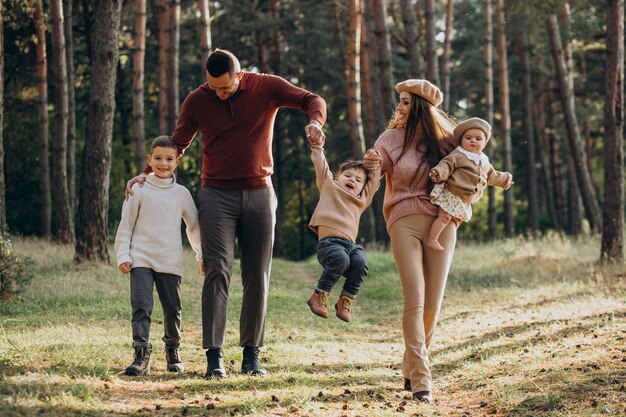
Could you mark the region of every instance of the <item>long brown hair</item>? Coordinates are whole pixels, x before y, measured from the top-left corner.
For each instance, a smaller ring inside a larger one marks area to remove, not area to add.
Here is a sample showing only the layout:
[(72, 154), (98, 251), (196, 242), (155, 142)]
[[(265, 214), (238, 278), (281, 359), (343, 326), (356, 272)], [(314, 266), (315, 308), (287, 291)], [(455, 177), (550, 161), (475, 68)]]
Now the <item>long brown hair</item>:
[[(434, 167), (443, 158), (440, 142), (453, 130), (454, 124), (445, 113), (420, 96), (410, 93), (412, 98), (410, 111), (407, 119), (402, 150), (399, 156), (393, 163), (395, 165), (410, 149), (414, 148), (419, 151), (418, 146), (418, 129), (421, 128), (427, 146), (426, 157), (430, 168)], [(396, 111), (388, 124), (388, 129), (399, 128), (403, 126), (400, 124), (398, 115)], [(414, 177), (411, 182), (414, 182), (419, 171), (417, 168)]]

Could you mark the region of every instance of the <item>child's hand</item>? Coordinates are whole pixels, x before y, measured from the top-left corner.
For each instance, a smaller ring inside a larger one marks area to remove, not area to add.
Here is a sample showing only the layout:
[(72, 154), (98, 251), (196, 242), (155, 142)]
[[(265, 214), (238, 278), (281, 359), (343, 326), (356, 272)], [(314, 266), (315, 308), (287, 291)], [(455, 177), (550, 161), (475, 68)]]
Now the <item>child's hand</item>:
[(381, 168), (382, 162), (382, 158), (380, 152), (376, 150), (372, 149), (368, 149), (364, 156), (363, 161), (364, 165), (367, 170), (376, 170)]
[(503, 186), (503, 190), (508, 190), (514, 183), (513, 178), (511, 174), (509, 174), (509, 180), (508, 184), (504, 187)]
[(130, 272), (132, 266), (130, 262), (125, 262), (119, 265), (119, 269), (122, 273), (127, 274)]
[(440, 180), (439, 174), (434, 170), (430, 170), (429, 173), (430, 178), (433, 183), (438, 183)]
[(322, 147), (323, 149), (325, 142), (325, 134), (321, 133), (318, 135), (307, 136), (308, 141), (311, 146), (314, 147)]

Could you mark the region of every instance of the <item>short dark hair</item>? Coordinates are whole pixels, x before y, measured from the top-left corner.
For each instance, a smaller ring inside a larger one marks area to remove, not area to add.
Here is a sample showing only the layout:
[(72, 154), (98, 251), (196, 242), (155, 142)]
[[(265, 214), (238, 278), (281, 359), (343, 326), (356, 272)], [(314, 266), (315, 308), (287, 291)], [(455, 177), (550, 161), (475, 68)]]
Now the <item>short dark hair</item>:
[(357, 160), (359, 161), (350, 161), (342, 163), (339, 168), (337, 172), (336, 176), (338, 176), (345, 171), (351, 169), (359, 169), (364, 171), (365, 175), (365, 180), (364, 184), (366, 184), (368, 180), (368, 171), (365, 166), (363, 162), (364, 161)]
[(153, 141), (151, 145), (151, 152), (157, 147), (173, 148), (174, 149), (178, 152), (178, 147), (173, 137), (166, 135), (163, 135), (156, 137)]
[(241, 71), (241, 69), (239, 61), (235, 55), (229, 51), (221, 49), (215, 49), (209, 56), (206, 63), (206, 69), (212, 77), (219, 77), (226, 73), (227, 73), (232, 77)]

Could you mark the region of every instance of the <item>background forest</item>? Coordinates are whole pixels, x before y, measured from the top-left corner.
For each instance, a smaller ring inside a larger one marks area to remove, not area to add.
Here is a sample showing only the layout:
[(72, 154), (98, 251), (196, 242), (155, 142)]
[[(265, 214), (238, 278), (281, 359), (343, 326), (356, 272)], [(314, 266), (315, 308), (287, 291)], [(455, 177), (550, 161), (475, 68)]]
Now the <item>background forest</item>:
[[(182, 99), (204, 81), (203, 66), (207, 51), (217, 46), (235, 52), (245, 70), (275, 73), (322, 96), (328, 103), (327, 154), (332, 169), (348, 158), (359, 158), (385, 128), (397, 100), (392, 86), (405, 78), (428, 78), (444, 91), (444, 109), (457, 120), (475, 116), (491, 121), (495, 131), (491, 156), (495, 168), (513, 172), (516, 184), (511, 191), (492, 190), (475, 207), (474, 219), (460, 228), (461, 240), (482, 240), (555, 230), (576, 236), (593, 231), (602, 233), (602, 253), (613, 259), (622, 259), (624, 202), (623, 167), (623, 1), (448, 0), (138, 0), (74, 1), (2, 0), (4, 62), (2, 139), (4, 171), (3, 230), (13, 234), (45, 236), (61, 242), (76, 242), (77, 259), (108, 259), (107, 246), (118, 224), (126, 181), (144, 168), (146, 147), (157, 134), (172, 133)], [(318, 197), (304, 131), (307, 116), (301, 111), (281, 110), (276, 123), (274, 144), (275, 174), (273, 181), (280, 199), (275, 255), (302, 260), (314, 253), (316, 238), (307, 226)], [(364, 220), (360, 236), (364, 243), (386, 243), (381, 190)], [(177, 178), (196, 195), (199, 187), (200, 136), (182, 159)]]

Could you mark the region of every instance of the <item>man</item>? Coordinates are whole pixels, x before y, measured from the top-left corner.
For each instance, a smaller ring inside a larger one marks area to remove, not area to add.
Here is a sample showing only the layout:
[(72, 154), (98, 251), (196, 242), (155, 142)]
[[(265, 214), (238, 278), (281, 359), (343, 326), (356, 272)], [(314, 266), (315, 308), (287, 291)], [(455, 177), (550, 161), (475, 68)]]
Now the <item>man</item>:
[[(323, 137), (321, 129), (326, 119), (326, 103), (321, 97), (298, 87), (277, 76), (242, 71), (238, 59), (229, 51), (217, 49), (209, 55), (206, 65), (207, 82), (189, 94), (183, 103), (178, 123), (173, 136), (182, 155), (199, 130), (203, 140), (202, 187), (199, 198), (199, 217), (205, 273), (202, 294), (203, 349), (207, 349), (207, 377), (224, 377), (223, 346), (226, 325), (228, 293), (234, 258), (235, 238), (239, 243), (243, 294), (240, 318), (240, 344), (243, 348), (242, 372), (253, 375), (264, 375), (268, 372), (260, 365), (258, 354), (263, 342), (277, 202), (270, 178), (273, 172), (273, 162), (271, 154), (274, 122), (278, 109), (283, 107), (300, 108), (308, 113), (310, 122), (305, 128), (307, 137), (317, 140)], [(128, 182), (126, 191), (128, 195), (133, 184), (145, 180), (146, 171)]]

